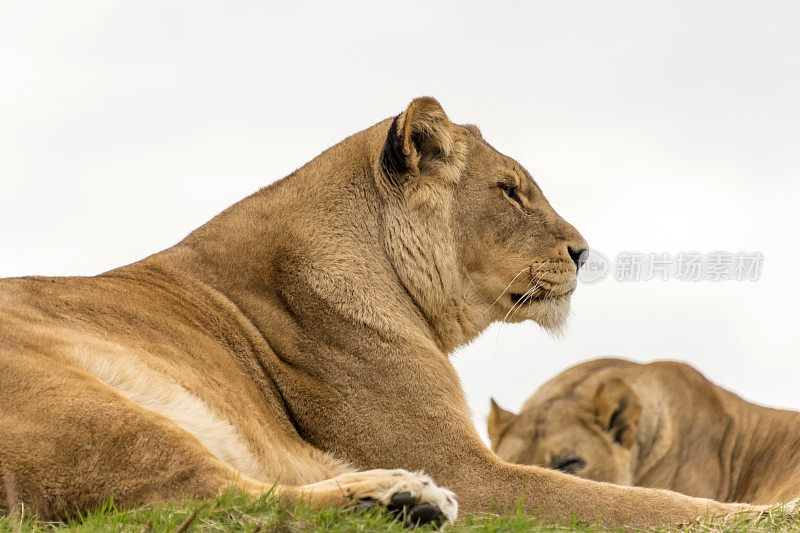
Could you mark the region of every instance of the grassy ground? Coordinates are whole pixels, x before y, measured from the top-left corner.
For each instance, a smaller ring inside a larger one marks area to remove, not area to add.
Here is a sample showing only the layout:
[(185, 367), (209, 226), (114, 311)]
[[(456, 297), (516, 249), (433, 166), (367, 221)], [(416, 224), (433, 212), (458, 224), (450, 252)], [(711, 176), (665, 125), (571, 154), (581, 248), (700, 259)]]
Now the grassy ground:
[[(379, 531), (399, 532), (408, 531), (395, 519), (375, 510), (357, 512), (331, 509), (312, 513), (302, 505), (287, 505), (276, 499), (265, 496), (256, 499), (230, 492), (208, 502), (186, 502), (159, 507), (145, 507), (129, 510), (116, 510), (112, 501), (96, 511), (63, 523), (43, 522), (25, 512), (16, 512), (9, 516), (0, 518), (0, 532), (67, 531), (128, 531), (140, 533), (168, 531), (173, 532), (196, 531), (241, 531), (252, 533), (307, 531), (356, 532)], [(491, 515), (462, 517), (458, 524), (446, 527), (447, 533), (555, 531), (600, 531), (584, 524), (568, 521), (557, 523), (539, 521), (532, 517), (520, 514), (514, 516), (501, 516)], [(746, 531), (800, 531), (800, 515), (784, 513), (778, 510), (757, 519), (735, 519), (723, 524), (705, 524), (682, 529), (689, 532)], [(434, 530), (426, 526), (415, 531), (421, 533)]]

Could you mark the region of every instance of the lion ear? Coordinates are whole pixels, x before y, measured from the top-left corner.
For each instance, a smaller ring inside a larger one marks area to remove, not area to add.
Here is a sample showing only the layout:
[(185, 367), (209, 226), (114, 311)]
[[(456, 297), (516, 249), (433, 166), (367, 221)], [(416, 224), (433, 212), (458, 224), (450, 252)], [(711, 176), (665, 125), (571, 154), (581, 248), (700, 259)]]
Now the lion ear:
[(478, 126), (471, 124), (466, 124), (461, 126), (468, 130), (471, 134), (480, 139), (484, 139), (483, 138), (482, 134)]
[(494, 450), (499, 442), (500, 438), (507, 428), (517, 419), (518, 415), (504, 409), (499, 406), (493, 398), (490, 398), (490, 412), (487, 419), (487, 429), (492, 449)]
[(592, 403), (595, 423), (604, 431), (610, 434), (613, 440), (626, 448), (631, 448), (635, 442), (639, 419), (641, 414), (641, 402), (633, 389), (620, 379), (615, 378), (600, 384), (594, 396)]
[(401, 183), (410, 177), (417, 177), (428, 170), (435, 169), (437, 163), (446, 163), (452, 160), (455, 155), (456, 149), (454, 134), (454, 126), (449, 120), (438, 101), (430, 97), (421, 97), (413, 100), (404, 112), (395, 118), (390, 127), (382, 155), (384, 168), (394, 182)]

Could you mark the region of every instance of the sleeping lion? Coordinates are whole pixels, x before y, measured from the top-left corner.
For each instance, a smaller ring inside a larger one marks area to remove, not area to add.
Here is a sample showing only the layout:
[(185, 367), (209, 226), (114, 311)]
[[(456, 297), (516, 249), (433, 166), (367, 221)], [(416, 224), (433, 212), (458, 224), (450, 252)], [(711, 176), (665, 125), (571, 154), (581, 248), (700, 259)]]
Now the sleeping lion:
[(571, 517), (588, 522), (641, 527), (691, 522), (702, 516), (728, 514), (743, 507), (661, 491), (602, 484), (542, 468), (505, 463), (485, 446), (475, 429), (450, 354), (497, 321), (534, 321), (547, 329), (561, 328), (568, 313), (584, 238), (554, 211), (526, 169), (485, 142), (477, 128), (451, 123), (436, 99), (419, 97), (400, 113), (345, 139), (288, 176), (237, 203), (169, 249), (96, 277), (34, 277), (0, 280), (0, 506), (29, 505), (43, 516), (56, 517), (96, 506), (113, 494), (119, 506), (188, 496), (210, 497), (231, 486), (255, 495), (270, 490), (287, 498), (303, 498), (313, 506), (376, 505), (402, 514), (410, 524), (455, 521), (458, 511), (535, 512), (546, 518)]
[(609, 358), (589, 361), (569, 368), (543, 385), (527, 400), (519, 414), (504, 411), (492, 400), (488, 429), (492, 447), (501, 458), (517, 464), (542, 465), (589, 479), (646, 487), (664, 488), (699, 497), (764, 504), (787, 501), (800, 495), (800, 413), (755, 405), (712, 383), (687, 364), (664, 361), (643, 364)]

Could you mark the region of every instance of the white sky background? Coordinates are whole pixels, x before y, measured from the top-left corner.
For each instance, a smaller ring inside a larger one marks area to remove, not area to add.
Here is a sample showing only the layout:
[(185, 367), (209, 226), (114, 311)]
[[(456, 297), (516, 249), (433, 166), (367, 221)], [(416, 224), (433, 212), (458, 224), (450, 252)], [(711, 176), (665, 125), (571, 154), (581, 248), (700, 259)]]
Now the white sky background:
[(487, 141), (528, 167), (556, 209), (582, 232), (591, 245), (612, 258), (619, 252), (760, 251), (766, 256), (759, 282), (604, 282), (578, 288), (567, 336), (554, 340), (533, 324), (495, 326), (454, 357), (482, 434), (489, 394), (515, 410), (537, 386), (567, 366), (604, 353), (642, 360), (669, 358), (689, 361), (717, 382), (759, 403), (800, 409), (800, 358), (798, 318), (800, 111), (800, 4), (793, 2), (567, 2), (398, 4), (171, 2), (3, 2), (0, 6), (0, 276), (96, 274), (168, 247), (233, 202), (291, 172), (349, 134), (402, 111), (413, 96), (435, 95), (455, 122), (479, 124)]

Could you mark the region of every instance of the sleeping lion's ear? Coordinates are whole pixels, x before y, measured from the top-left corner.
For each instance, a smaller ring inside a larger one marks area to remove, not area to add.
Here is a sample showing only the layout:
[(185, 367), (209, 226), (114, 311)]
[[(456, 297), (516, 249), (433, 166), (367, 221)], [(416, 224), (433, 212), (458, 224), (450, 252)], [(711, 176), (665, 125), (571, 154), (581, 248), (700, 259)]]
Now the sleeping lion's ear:
[(593, 399), (592, 405), (595, 423), (604, 431), (610, 434), (614, 441), (627, 448), (631, 448), (635, 441), (641, 410), (641, 403), (635, 392), (622, 379), (614, 378), (600, 384)]
[(503, 433), (508, 427), (518, 416), (518, 415), (504, 409), (499, 406), (493, 398), (490, 398), (490, 412), (487, 419), (487, 429), (492, 449), (495, 449)]
[(382, 154), (383, 166), (392, 181), (402, 184), (408, 177), (416, 177), (427, 171), (435, 171), (439, 165), (451, 163), (456, 155), (456, 141), (453, 134), (454, 126), (449, 120), (439, 103), (432, 97), (422, 97), (413, 100), (404, 112), (395, 118), (390, 127)]

